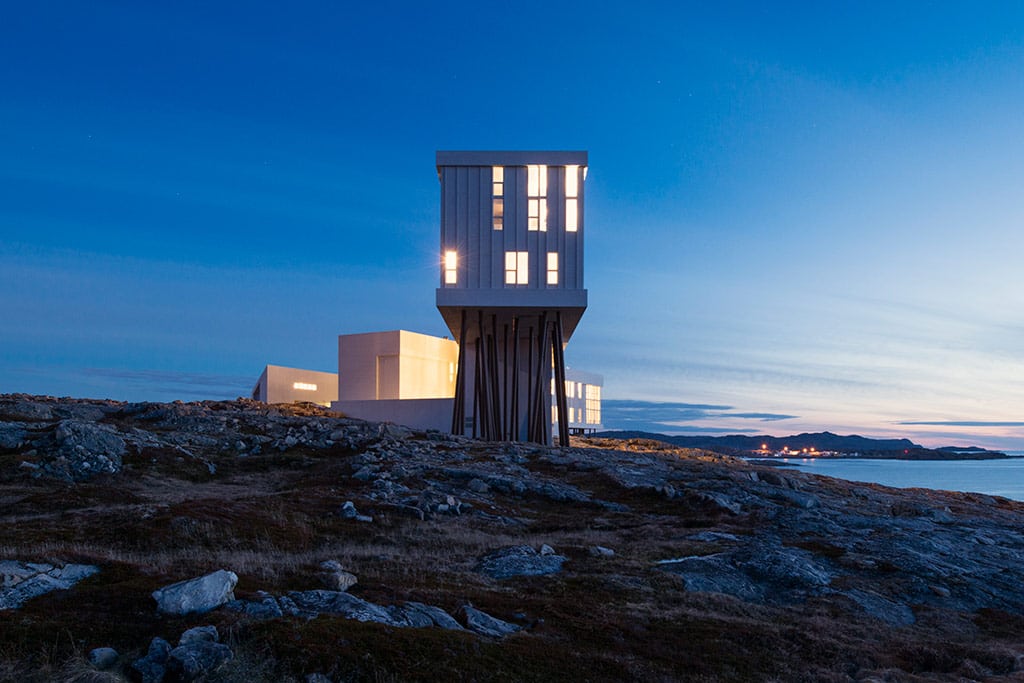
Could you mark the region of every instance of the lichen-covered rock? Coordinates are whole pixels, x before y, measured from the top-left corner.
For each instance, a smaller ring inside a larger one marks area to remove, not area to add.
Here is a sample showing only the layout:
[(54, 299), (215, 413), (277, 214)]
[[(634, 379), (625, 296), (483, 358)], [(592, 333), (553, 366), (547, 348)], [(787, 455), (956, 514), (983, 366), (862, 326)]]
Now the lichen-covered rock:
[(502, 548), (491, 553), (482, 558), (478, 564), (476, 570), (492, 578), (501, 579), (517, 576), (531, 576), (551, 574), (559, 572), (566, 558), (553, 552), (544, 555), (528, 545), (520, 545)]
[(44, 563), (32, 563), (9, 560), (0, 560), (0, 610), (19, 608), (26, 601), (54, 590), (67, 590), (83, 579), (99, 572), (99, 568), (93, 565), (69, 564), (55, 566)]
[(234, 599), (233, 590), (239, 578), (233, 571), (220, 570), (204, 576), (179, 582), (154, 591), (152, 596), (157, 602), (159, 611), (166, 614), (180, 615), (207, 612)]

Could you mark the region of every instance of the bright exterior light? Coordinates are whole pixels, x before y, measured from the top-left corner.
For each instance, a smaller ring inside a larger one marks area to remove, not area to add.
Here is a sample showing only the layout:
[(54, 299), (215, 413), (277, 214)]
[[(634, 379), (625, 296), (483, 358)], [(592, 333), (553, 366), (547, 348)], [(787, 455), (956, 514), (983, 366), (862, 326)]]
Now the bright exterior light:
[(444, 255), (444, 280), (445, 284), (456, 284), (457, 280), (457, 252), (453, 250), (447, 250)]
[(293, 382), (293, 389), (297, 390), (312, 391), (316, 391), (318, 387), (316, 384), (299, 382)]

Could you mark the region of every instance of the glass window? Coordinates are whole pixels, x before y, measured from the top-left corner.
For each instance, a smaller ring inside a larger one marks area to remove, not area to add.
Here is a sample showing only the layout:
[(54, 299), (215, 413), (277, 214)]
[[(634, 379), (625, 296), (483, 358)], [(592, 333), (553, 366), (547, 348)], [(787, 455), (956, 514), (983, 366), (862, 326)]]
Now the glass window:
[(547, 285), (558, 285), (558, 252), (547, 252)]
[(505, 283), (511, 285), (524, 285), (528, 284), (528, 252), (522, 251), (518, 252), (514, 251), (509, 251), (505, 253)]
[(527, 165), (528, 229), (532, 231), (547, 231), (547, 165)]
[(576, 232), (578, 229), (578, 183), (579, 167), (574, 165), (565, 166), (565, 189), (566, 201), (565, 210), (566, 232)]
[(503, 225), (504, 167), (495, 165), (492, 169), (492, 226), (494, 230), (503, 230)]

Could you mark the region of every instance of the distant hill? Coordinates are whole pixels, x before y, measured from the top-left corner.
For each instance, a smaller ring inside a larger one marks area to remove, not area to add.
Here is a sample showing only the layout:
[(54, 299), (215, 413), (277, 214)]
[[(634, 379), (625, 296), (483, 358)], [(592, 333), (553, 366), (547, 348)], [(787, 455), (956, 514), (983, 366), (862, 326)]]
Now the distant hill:
[(714, 436), (704, 435), (672, 435), (635, 431), (607, 431), (594, 434), (599, 437), (626, 439), (653, 439), (686, 448), (700, 448), (730, 453), (746, 455), (765, 446), (769, 451), (776, 452), (787, 446), (790, 450), (814, 449), (821, 451), (833, 451), (846, 454), (857, 453), (865, 457), (934, 460), (963, 459), (983, 459), (1004, 457), (1004, 454), (975, 447), (967, 448), (948, 447), (939, 449), (928, 449), (907, 439), (874, 439), (857, 435), (842, 436), (830, 432), (804, 433), (784, 437), (739, 435)]

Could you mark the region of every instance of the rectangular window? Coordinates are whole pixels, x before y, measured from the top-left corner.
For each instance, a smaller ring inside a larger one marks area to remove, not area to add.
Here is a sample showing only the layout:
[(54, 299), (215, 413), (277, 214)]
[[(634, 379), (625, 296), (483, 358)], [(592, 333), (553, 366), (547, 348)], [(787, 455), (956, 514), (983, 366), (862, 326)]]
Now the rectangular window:
[(565, 166), (565, 189), (566, 201), (565, 210), (566, 232), (576, 232), (578, 229), (578, 179), (579, 167), (574, 165)]
[(492, 167), (492, 226), (494, 230), (503, 230), (503, 202), (504, 192), (503, 188), (504, 182), (504, 167), (500, 166)]
[(601, 424), (601, 386), (593, 385), (588, 384), (585, 391), (586, 397), (586, 424)]
[(547, 231), (547, 165), (527, 165), (528, 231)]
[(452, 285), (457, 283), (457, 253), (453, 250), (449, 250), (445, 252), (444, 261), (444, 283), (447, 285)]
[(318, 387), (316, 384), (300, 382), (293, 382), (293, 389), (299, 390), (312, 391), (316, 391)]
[(547, 252), (547, 285), (558, 285), (558, 252)]
[(528, 284), (528, 252), (522, 251), (518, 252), (514, 251), (509, 251), (505, 253), (505, 283), (509, 285), (524, 285)]

